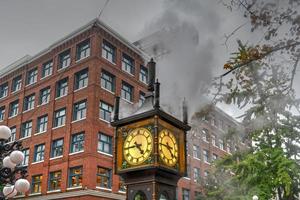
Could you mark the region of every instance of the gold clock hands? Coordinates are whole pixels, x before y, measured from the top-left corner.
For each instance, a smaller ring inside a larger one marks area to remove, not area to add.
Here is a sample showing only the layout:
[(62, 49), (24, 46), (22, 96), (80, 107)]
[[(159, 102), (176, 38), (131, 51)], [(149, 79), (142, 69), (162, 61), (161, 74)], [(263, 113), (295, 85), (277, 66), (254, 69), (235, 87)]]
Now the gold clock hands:
[(168, 150), (171, 155), (172, 159), (173, 158), (175, 157), (172, 152), (173, 151), (170, 151), (174, 149), (168, 144), (168, 142), (165, 144), (161, 143), (161, 145), (165, 146)]
[(125, 150), (129, 149), (134, 148), (137, 146), (135, 145), (133, 146), (131, 146), (124, 148)]

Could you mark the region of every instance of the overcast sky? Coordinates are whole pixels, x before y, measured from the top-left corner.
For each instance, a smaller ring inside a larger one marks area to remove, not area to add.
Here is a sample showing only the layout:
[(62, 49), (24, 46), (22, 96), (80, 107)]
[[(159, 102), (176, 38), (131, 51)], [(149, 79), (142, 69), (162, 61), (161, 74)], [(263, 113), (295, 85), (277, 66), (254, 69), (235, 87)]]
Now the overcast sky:
[[(163, 27), (174, 13), (179, 15), (179, 21), (189, 20), (190, 19), (196, 21), (192, 25), (196, 24), (200, 36), (198, 40), (204, 40), (201, 47), (207, 48), (208, 54), (201, 51), (204, 59), (209, 58), (204, 67), (208, 67), (212, 76), (222, 73), (222, 66), (229, 56), (230, 50), (227, 50), (223, 44), (224, 40), (224, 33), (229, 33), (240, 24), (244, 23), (243, 19), (236, 13), (232, 13), (227, 10), (220, 4), (218, 0), (186, 0), (178, 1), (177, 5), (173, 7), (168, 7), (168, 2), (173, 2), (169, 0), (110, 0), (103, 12), (100, 19), (126, 38), (133, 42)], [(27, 54), (33, 55), (46, 48), (51, 44), (69, 33), (85, 24), (98, 16), (99, 12), (105, 4), (106, 0), (0, 0), (0, 66), (6, 66)], [(230, 107), (225, 107), (226, 111), (230, 113), (236, 112)], [(244, 34), (247, 39), (246, 29), (241, 29), (240, 35)], [(171, 17), (171, 22), (175, 20)], [(229, 41), (233, 44), (234, 41)]]

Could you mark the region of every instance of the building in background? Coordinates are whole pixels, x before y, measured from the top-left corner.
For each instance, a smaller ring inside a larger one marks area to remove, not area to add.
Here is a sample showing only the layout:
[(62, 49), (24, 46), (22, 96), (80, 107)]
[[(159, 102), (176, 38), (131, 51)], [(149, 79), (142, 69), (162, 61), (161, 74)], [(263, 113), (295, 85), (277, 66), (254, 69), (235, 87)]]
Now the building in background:
[(28, 166), (28, 179), (31, 183), (31, 190), (27, 195), (31, 199), (42, 199), (46, 196), (52, 199), (125, 199), (125, 189), (119, 177), (113, 174), (113, 129), (110, 125), (110, 116), (113, 109), (114, 96), (119, 95), (126, 103), (131, 104), (143, 101), (143, 96), (147, 89), (147, 69), (144, 65), (145, 57), (141, 51), (109, 27), (98, 20), (94, 20), (58, 41), (33, 57), (27, 56), (7, 67), (0, 68), (0, 124), (9, 126), (12, 130), (11, 142), (15, 140), (23, 140), (25, 159), (23, 165)]

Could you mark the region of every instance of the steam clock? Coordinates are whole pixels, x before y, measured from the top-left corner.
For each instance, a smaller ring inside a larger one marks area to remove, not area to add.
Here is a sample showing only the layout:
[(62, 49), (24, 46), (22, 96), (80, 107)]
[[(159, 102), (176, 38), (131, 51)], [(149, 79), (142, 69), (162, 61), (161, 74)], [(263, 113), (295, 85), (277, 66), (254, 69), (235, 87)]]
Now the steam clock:
[(187, 107), (183, 104), (183, 121), (179, 120), (161, 109), (159, 103), (159, 83), (155, 81), (155, 63), (152, 59), (148, 64), (149, 70), (149, 85), (148, 92), (144, 104), (131, 116), (123, 118), (119, 118), (119, 97), (116, 97), (115, 106), (115, 112), (113, 120), (111, 123), (115, 128), (115, 145), (114, 154), (115, 158), (114, 162), (115, 172), (123, 178), (127, 187), (127, 200), (172, 200), (176, 199), (176, 188), (178, 180), (186, 174), (186, 133), (190, 128), (187, 123)]

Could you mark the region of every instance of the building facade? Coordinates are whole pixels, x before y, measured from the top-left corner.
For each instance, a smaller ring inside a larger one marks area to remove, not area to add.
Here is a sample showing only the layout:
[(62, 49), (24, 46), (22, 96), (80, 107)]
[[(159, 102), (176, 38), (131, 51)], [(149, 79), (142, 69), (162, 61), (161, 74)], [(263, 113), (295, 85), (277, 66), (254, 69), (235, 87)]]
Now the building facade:
[(94, 20), (80, 28), (33, 57), (28, 56), (7, 67), (0, 68), (0, 124), (9, 126), (13, 133), (9, 141), (22, 140), (25, 157), (23, 165), (28, 166), (28, 179), (31, 184), (31, 191), (25, 196), (30, 199), (125, 199), (123, 182), (113, 172), (113, 139), (114, 131), (109, 122), (115, 95), (121, 96), (124, 102), (132, 104), (142, 101), (147, 87), (147, 69), (144, 65), (145, 57), (141, 51), (110, 28), (98, 20)]
[[(246, 144), (243, 143), (244, 140), (242, 135), (243, 129), (239, 123), (216, 106), (207, 106), (200, 111), (194, 114), (191, 123), (192, 128), (187, 137), (187, 177), (181, 178), (178, 184), (178, 200), (195, 200), (200, 197), (205, 193), (203, 185), (205, 184), (205, 180), (209, 174), (214, 161), (237, 150), (246, 148)], [(235, 132), (234, 137), (228, 137), (228, 132)]]

